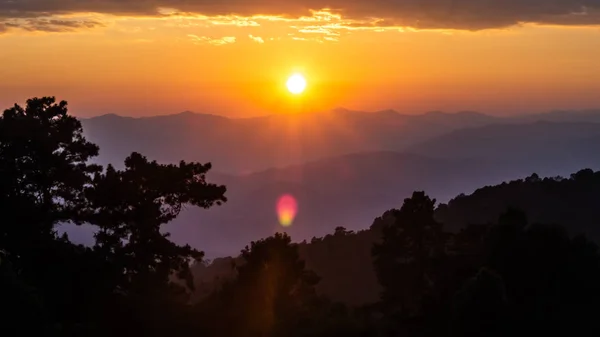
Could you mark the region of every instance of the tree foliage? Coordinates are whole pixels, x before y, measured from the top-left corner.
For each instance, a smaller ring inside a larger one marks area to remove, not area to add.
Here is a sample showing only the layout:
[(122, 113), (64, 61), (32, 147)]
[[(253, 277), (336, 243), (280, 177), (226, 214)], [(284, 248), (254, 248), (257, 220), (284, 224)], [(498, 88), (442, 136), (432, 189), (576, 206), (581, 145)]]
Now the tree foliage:
[(10, 251), (12, 259), (23, 258), (38, 247), (55, 238), (54, 226), (59, 222), (81, 221), (81, 213), (85, 207), (84, 187), (91, 182), (92, 175), (100, 170), (99, 166), (87, 164), (89, 160), (98, 154), (98, 147), (85, 139), (81, 124), (77, 119), (67, 114), (67, 102), (56, 103), (54, 98), (29, 99), (25, 108), (16, 105), (12, 108), (5, 110), (0, 119), (0, 208), (3, 217), (0, 235), (0, 246)]
[[(164, 227), (188, 207), (208, 208), (226, 202), (225, 187), (209, 183), (206, 177), (212, 165), (196, 163), (161, 164), (135, 152), (125, 159), (124, 170), (90, 164), (100, 149), (85, 139), (80, 121), (68, 114), (66, 102), (56, 103), (55, 98), (33, 98), (23, 108), (17, 105), (5, 111), (0, 118), (0, 291), (2, 335), (77, 336), (213, 336), (217, 337), (386, 336), (596, 336), (600, 334), (596, 321), (600, 299), (600, 255), (597, 245), (585, 235), (574, 236), (572, 231), (597, 225), (600, 173), (584, 169), (567, 179), (531, 177), (493, 187), (486, 187), (469, 196), (462, 195), (435, 209), (436, 201), (422, 192), (416, 192), (398, 209), (389, 210), (375, 220), (369, 230), (354, 232), (338, 226), (331, 235), (297, 244), (285, 233), (250, 243), (237, 258), (217, 260), (231, 267), (231, 274), (216, 286), (214, 291), (192, 306), (187, 293), (195, 289), (190, 264), (209, 269), (200, 250), (172, 242)], [(59, 236), (55, 227), (67, 222), (91, 225), (95, 230), (95, 244), (90, 247), (72, 244), (67, 235)], [(350, 296), (360, 299), (347, 305), (322, 296), (327, 293), (339, 300)], [(368, 305), (358, 306), (381, 288), (381, 297)]]
[[(182, 162), (178, 165), (161, 165), (136, 153), (125, 159), (125, 170), (119, 171), (110, 166), (104, 171), (100, 166), (89, 163), (99, 153), (98, 147), (85, 139), (80, 121), (67, 114), (67, 102), (58, 103), (51, 97), (28, 99), (25, 109), (17, 105), (5, 111), (0, 118), (0, 247), (6, 254), (2, 257), (1, 286), (15, 300), (25, 312), (41, 314), (38, 333), (79, 334), (91, 335), (102, 331), (119, 334), (135, 323), (142, 313), (153, 314), (147, 310), (182, 300), (171, 291), (175, 288), (170, 276), (184, 277), (190, 286), (189, 261), (203, 257), (201, 252), (188, 246), (179, 246), (169, 240), (169, 234), (161, 231), (161, 227), (177, 217), (186, 205), (207, 208), (225, 201), (225, 187), (207, 183), (206, 176), (212, 165)], [(72, 244), (66, 236), (58, 237), (55, 227), (66, 222), (93, 224), (97, 229), (95, 246), (91, 248)], [(123, 312), (116, 308), (130, 308)]]
[(436, 264), (443, 254), (444, 244), (442, 229), (442, 225), (434, 220), (435, 200), (431, 199), (422, 192), (415, 192), (412, 197), (405, 200), (401, 209), (392, 211), (395, 219), (393, 223), (382, 228), (382, 242), (374, 245), (373, 249), (374, 263), (377, 276), (383, 288), (382, 299), (388, 310), (398, 311), (403, 315), (409, 316), (419, 312), (424, 298), (428, 296), (433, 296), (436, 280)]
[(498, 215), (510, 208), (519, 209), (526, 213), (531, 222), (561, 225), (567, 229), (570, 235), (575, 235), (584, 232), (595, 240), (600, 240), (600, 228), (596, 225), (600, 217), (600, 208), (596, 206), (600, 196), (600, 173), (589, 169), (585, 169), (573, 174), (569, 178), (555, 177), (541, 178), (535, 174), (523, 179), (519, 179), (493, 186), (482, 187), (470, 195), (454, 198), (445, 205), (440, 205), (436, 211), (436, 219), (444, 224), (447, 229), (455, 231), (469, 224), (491, 224), (496, 222)]
[(96, 235), (96, 250), (118, 265), (116, 272), (121, 278), (119, 285), (122, 291), (156, 292), (168, 285), (171, 273), (177, 270), (177, 275), (186, 280), (188, 287), (193, 288), (189, 270), (190, 259), (201, 260), (203, 256), (201, 252), (188, 246), (179, 246), (169, 240), (169, 234), (161, 231), (162, 226), (175, 219), (186, 205), (208, 208), (225, 201), (225, 187), (207, 183), (206, 174), (211, 168), (210, 164), (187, 163), (182, 161), (177, 165), (162, 165), (148, 159), (137, 153), (133, 153), (125, 162), (125, 170), (119, 171), (109, 165), (105, 172), (96, 175), (86, 193), (91, 209), (88, 221), (98, 227)]
[(228, 336), (284, 336), (297, 329), (301, 328), (300, 322), (308, 315), (316, 299), (315, 286), (320, 280), (314, 273), (306, 269), (304, 261), (300, 260), (297, 245), (291, 244), (291, 238), (285, 234), (275, 234), (274, 236), (252, 243), (241, 252), (241, 262), (234, 267), (237, 273), (236, 279), (231, 283), (226, 285), (217, 295), (201, 305), (211, 305), (220, 309), (212, 313), (219, 315), (213, 319), (215, 322), (226, 323), (228, 326), (220, 326), (219, 330), (227, 331)]

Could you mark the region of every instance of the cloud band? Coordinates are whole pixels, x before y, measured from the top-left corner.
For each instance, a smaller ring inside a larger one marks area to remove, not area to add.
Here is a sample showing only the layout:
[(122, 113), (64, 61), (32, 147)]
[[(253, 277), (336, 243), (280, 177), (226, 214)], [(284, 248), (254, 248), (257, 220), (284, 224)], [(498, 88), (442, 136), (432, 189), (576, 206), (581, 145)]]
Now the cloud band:
[[(505, 27), (523, 23), (533, 23), (563, 25), (600, 25), (600, 0), (286, 0), (112, 0), (0, 0), (0, 31), (4, 20), (10, 19), (27, 19), (32, 20), (60, 15), (87, 12), (133, 16), (166, 16), (181, 12), (208, 15), (273, 15), (289, 17), (298, 17), (310, 14), (309, 9), (331, 8), (330, 12), (342, 14), (346, 19), (365, 20), (379, 19), (377, 26), (405, 26), (423, 29), (457, 29), (476, 30)], [(46, 23), (48, 27), (68, 29), (68, 24), (54, 24)], [(87, 22), (83, 26), (92, 24)]]

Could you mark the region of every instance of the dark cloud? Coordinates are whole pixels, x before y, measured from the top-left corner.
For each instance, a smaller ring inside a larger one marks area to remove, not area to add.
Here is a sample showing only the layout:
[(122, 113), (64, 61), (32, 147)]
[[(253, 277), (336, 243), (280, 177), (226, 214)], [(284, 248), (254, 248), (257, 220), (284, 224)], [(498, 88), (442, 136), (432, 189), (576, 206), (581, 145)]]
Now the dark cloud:
[(263, 14), (297, 16), (309, 14), (309, 9), (331, 8), (336, 12), (342, 13), (346, 18), (361, 20), (369, 18), (379, 18), (386, 19), (377, 25), (391, 25), (410, 26), (418, 28), (447, 28), (476, 30), (490, 28), (504, 27), (527, 22), (564, 25), (593, 25), (600, 24), (600, 0), (0, 0), (0, 17), (9, 18), (23, 18), (44, 17), (50, 14), (62, 14), (78, 12), (94, 12), (121, 15), (158, 15), (158, 7), (177, 9), (184, 12), (218, 15), (236, 14), (243, 15)]
[(105, 25), (101, 23), (96, 21), (80, 21), (58, 20), (29, 19), (21, 28), (31, 31), (61, 32), (75, 31), (81, 29), (88, 29), (100, 27)]
[(102, 23), (95, 21), (59, 20), (33, 18), (31, 19), (20, 19), (2, 22), (0, 22), (0, 33), (6, 32), (10, 29), (19, 29), (34, 32), (32, 31), (53, 32), (66, 32), (75, 31), (81, 29), (88, 29), (105, 26)]

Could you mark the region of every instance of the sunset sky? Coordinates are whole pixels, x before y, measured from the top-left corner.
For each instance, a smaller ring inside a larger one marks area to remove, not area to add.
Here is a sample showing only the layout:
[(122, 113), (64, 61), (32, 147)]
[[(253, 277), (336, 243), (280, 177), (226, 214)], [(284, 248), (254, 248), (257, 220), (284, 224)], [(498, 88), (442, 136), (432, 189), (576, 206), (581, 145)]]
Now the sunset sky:
[[(72, 113), (84, 117), (110, 113), (137, 116), (177, 113), (187, 110), (241, 117), (287, 112), (296, 109), (322, 110), (340, 107), (363, 110), (395, 109), (405, 113), (420, 113), (432, 110), (474, 110), (494, 114), (543, 111), (555, 109), (600, 108), (600, 0), (407, 0), (403, 1), (369, 0), (221, 0), (0, 0), (0, 108), (4, 109), (29, 97), (50, 95), (69, 101)], [(295, 98), (286, 91), (285, 82), (295, 72), (303, 73), (308, 83), (307, 91)]]

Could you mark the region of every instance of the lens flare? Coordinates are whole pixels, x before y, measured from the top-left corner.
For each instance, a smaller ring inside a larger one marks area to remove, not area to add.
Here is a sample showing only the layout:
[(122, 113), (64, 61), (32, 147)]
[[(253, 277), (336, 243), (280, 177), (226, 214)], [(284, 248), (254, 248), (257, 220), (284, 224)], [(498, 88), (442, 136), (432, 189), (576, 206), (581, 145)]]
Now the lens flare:
[(298, 206), (296, 201), (294, 197), (288, 194), (281, 196), (277, 202), (276, 208), (278, 216), (279, 221), (282, 226), (287, 227), (291, 226), (294, 220), (298, 210)]

